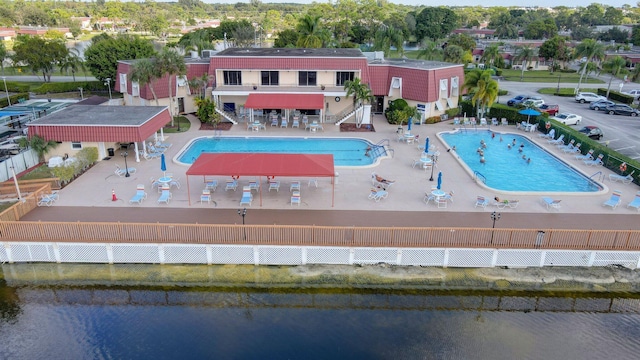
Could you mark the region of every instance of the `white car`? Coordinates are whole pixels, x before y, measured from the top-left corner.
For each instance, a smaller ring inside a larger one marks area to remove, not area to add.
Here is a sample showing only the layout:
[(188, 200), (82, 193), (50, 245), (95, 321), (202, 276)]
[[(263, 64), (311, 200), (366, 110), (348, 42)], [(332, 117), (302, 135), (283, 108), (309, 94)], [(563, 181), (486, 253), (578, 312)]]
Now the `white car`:
[(580, 123), (582, 119), (582, 116), (576, 114), (566, 113), (560, 113), (553, 117), (550, 118), (554, 120), (555, 120), (565, 125), (576, 125)]
[(544, 100), (540, 99), (532, 99), (534, 98), (526, 100), (521, 104), (525, 106), (526, 107), (534, 107), (536, 108), (541, 106), (545, 103)]
[(638, 99), (640, 96), (640, 89), (633, 89), (635, 90), (631, 90), (623, 92), (621, 93), (628, 95), (633, 96), (635, 100), (639, 100)]
[(601, 96), (591, 92), (579, 92), (575, 97), (575, 101), (582, 103), (598, 101), (603, 100), (607, 100), (607, 98), (603, 96)]

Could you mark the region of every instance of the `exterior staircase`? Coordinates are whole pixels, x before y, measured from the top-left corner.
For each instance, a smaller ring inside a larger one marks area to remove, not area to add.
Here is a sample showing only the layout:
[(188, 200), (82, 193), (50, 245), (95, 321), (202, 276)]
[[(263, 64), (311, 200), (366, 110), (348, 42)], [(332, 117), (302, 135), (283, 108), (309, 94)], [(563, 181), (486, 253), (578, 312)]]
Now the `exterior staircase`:
[(361, 104), (360, 106), (351, 110), (346, 110), (336, 116), (337, 121), (335, 123), (336, 126), (338, 126), (346, 121), (356, 114), (358, 110), (362, 108), (363, 107)]
[(216, 112), (229, 121), (234, 124), (238, 124), (237, 119), (236, 121), (235, 116), (228, 113), (222, 110), (217, 106), (216, 105), (215, 110)]

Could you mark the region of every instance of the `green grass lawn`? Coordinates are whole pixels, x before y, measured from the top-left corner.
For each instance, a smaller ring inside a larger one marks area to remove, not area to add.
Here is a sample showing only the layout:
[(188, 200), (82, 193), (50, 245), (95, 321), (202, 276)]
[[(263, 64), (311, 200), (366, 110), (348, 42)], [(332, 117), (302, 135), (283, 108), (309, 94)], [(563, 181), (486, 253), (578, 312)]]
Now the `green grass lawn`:
[[(189, 121), (186, 117), (182, 116), (177, 116), (174, 121), (174, 126), (171, 126), (171, 124), (169, 124), (163, 128), (164, 133), (173, 133), (184, 132), (190, 129), (190, 125), (191, 125)], [(180, 131), (178, 131), (178, 122), (180, 125)]]
[[(553, 82), (568, 83), (578, 83), (581, 75), (577, 73), (563, 73), (559, 72), (551, 73), (545, 70), (546, 71), (525, 71), (524, 74), (523, 82)], [(522, 74), (521, 70), (504, 69), (502, 73), (503, 78), (508, 81), (519, 81)], [(598, 79), (594, 79), (590, 77), (585, 81), (583, 78), (583, 83), (600, 84), (605, 82)]]
[(44, 179), (54, 177), (49, 168), (46, 164), (42, 164), (44, 165), (39, 166), (23, 176), (22, 176), (18, 179), (22, 180), (27, 180)]

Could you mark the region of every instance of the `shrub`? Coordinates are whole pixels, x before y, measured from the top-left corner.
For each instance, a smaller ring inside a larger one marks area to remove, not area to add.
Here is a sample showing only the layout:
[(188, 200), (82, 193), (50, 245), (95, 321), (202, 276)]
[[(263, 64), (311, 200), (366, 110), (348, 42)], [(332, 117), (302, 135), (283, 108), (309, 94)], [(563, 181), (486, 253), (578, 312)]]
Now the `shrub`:
[(98, 160), (98, 149), (95, 147), (88, 147), (84, 148), (77, 153), (77, 160), (82, 170), (86, 169), (93, 164)]
[(437, 123), (441, 121), (441, 117), (439, 116), (434, 116), (430, 117), (429, 116), (426, 120), (425, 118), (425, 124), (432, 124)]
[(45, 83), (36, 88), (31, 91), (38, 94), (55, 93), (74, 92), (78, 91), (78, 88), (81, 87), (87, 91), (107, 91), (108, 87), (103, 83), (99, 81), (89, 81), (85, 82), (65, 82)]
[(400, 124), (404, 123), (404, 117), (402, 112), (409, 107), (408, 103), (403, 99), (398, 99), (391, 101), (384, 113), (387, 120), (390, 124)]

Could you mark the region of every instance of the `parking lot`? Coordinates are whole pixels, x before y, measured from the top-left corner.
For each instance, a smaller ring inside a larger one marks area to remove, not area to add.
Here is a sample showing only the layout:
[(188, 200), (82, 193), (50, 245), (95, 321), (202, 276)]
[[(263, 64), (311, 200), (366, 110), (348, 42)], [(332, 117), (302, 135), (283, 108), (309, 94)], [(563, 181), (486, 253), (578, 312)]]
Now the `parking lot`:
[[(558, 84), (530, 83), (508, 82), (502, 81), (499, 88), (509, 91), (508, 95), (500, 97), (500, 103), (506, 104), (506, 101), (519, 94), (532, 95), (536, 95), (542, 97), (547, 104), (558, 104), (560, 108), (560, 112), (574, 113), (582, 116), (582, 122), (578, 125), (572, 125), (573, 128), (578, 129), (590, 125), (597, 126), (603, 131), (604, 135), (600, 140), (600, 142), (624, 155), (634, 159), (640, 159), (640, 137), (638, 129), (640, 128), (640, 117), (636, 117), (617, 115), (610, 115), (601, 111), (589, 110), (589, 103), (581, 104), (575, 101), (573, 97), (561, 97), (549, 95), (538, 94), (537, 90), (544, 87), (550, 87), (555, 88)], [(593, 87), (607, 87), (609, 84), (591, 85), (592, 84), (583, 87), (595, 88)], [(640, 86), (626, 85), (623, 91), (637, 88), (640, 89)], [(575, 87), (577, 84), (561, 84), (562, 87)], [(612, 90), (619, 90), (618, 84), (614, 83), (611, 87)]]

